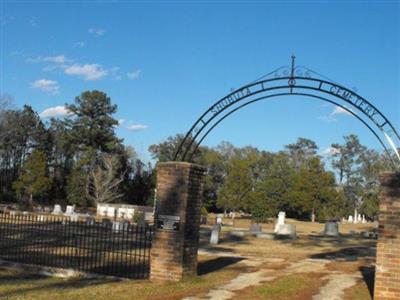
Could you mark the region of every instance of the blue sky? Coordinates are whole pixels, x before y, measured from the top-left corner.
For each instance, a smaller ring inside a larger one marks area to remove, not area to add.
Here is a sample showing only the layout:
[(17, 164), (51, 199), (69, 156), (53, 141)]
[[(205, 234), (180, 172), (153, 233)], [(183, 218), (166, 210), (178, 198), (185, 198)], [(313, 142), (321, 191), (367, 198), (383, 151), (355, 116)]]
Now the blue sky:
[[(291, 54), (296, 53), (298, 64), (307, 66), (351, 88), (356, 87), (359, 94), (371, 101), (399, 128), (400, 122), (400, 1), (394, 1), (215, 1), (167, 1), (163, 2), (103, 1), (1, 1), (1, 40), (0, 93), (13, 96), (15, 108), (27, 103), (44, 116), (62, 112), (62, 106), (85, 90), (98, 89), (106, 92), (119, 107), (116, 118), (123, 121), (116, 133), (128, 144), (132, 145), (144, 159), (149, 159), (148, 146), (162, 141), (171, 135), (185, 132), (207, 107), (229, 92), (280, 66), (289, 64)], [(204, 141), (206, 145), (214, 146), (225, 139), (238, 146), (251, 145), (267, 150), (276, 151), (301, 136), (315, 140), (323, 151), (333, 142), (341, 142), (344, 134), (357, 133), (364, 144), (380, 149), (376, 140), (360, 122), (345, 114), (334, 113), (334, 107), (306, 98), (291, 97), (262, 102), (247, 107), (226, 120)]]

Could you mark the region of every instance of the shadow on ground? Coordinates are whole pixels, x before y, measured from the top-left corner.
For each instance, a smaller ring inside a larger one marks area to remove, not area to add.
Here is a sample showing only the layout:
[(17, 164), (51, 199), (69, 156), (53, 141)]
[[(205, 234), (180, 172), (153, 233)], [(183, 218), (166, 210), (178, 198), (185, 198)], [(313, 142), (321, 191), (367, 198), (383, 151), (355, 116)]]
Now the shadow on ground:
[(204, 275), (212, 272), (217, 271), (233, 264), (235, 264), (243, 260), (245, 258), (231, 257), (220, 257), (203, 262), (199, 262), (198, 265), (197, 271), (198, 275)]
[[(7, 274), (8, 270), (0, 267), (0, 272), (5, 273), (0, 275), (0, 285), (10, 284), (17, 283), (15, 289), (9, 289), (5, 292), (0, 292), (0, 299), (6, 299), (12, 296), (24, 295), (25, 293), (40, 290), (60, 289), (73, 288), (80, 288), (108, 283), (113, 282), (119, 281), (119, 279), (109, 278), (100, 279), (86, 278), (75, 278), (67, 280), (61, 280), (37, 274), (33, 274), (22, 272), (13, 272), (11, 275)], [(27, 284), (27, 287), (21, 287), (20, 283), (21, 284)]]
[(317, 259), (325, 259), (339, 261), (355, 261), (361, 259), (374, 259), (376, 254), (376, 249), (372, 247), (356, 246), (352, 247), (348, 247), (333, 251), (326, 252), (314, 254), (309, 256), (310, 258)]
[(364, 280), (367, 285), (371, 298), (372, 299), (374, 299), (374, 290), (375, 272), (375, 267), (373, 266), (363, 266), (359, 268)]

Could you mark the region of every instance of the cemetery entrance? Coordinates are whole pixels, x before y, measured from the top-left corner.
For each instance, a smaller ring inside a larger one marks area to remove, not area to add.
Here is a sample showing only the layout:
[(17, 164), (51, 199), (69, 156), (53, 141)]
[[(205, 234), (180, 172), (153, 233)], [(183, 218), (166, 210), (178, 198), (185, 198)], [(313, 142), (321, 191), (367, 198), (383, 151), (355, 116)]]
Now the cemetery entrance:
[[(154, 280), (179, 280), (188, 275), (196, 273), (202, 187), (202, 179), (205, 169), (200, 166), (190, 163), (199, 146), (213, 129), (236, 111), (253, 103), (282, 96), (305, 96), (315, 100), (327, 102), (336, 105), (357, 119), (368, 129), (391, 159), (394, 166), (398, 169), (400, 165), (400, 135), (390, 121), (369, 101), (359, 95), (353, 90), (325, 78), (308, 68), (295, 66), (294, 56), (290, 67), (282, 67), (240, 88), (233, 91), (210, 106), (198, 119), (189, 130), (179, 146), (173, 162), (159, 164), (157, 170), (157, 208), (155, 218), (156, 225), (151, 260), (150, 278)], [(400, 213), (400, 175), (395, 173), (381, 175), (382, 190), (380, 200), (379, 232), (375, 287), (375, 299), (395, 299), (400, 293), (400, 278), (396, 275), (400, 270), (400, 224), (398, 220)]]

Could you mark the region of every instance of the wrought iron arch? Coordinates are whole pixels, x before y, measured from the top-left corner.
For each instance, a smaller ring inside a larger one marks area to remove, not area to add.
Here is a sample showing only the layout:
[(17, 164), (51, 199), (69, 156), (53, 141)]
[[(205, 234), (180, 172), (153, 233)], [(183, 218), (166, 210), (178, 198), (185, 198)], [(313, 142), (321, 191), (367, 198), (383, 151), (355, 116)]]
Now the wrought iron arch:
[[(304, 96), (314, 99), (331, 103), (341, 108), (360, 121), (378, 140), (388, 154), (390, 149), (394, 152), (397, 158), (396, 165), (400, 167), (400, 155), (395, 143), (400, 144), (400, 135), (388, 119), (370, 102), (355, 92), (333, 81), (320, 78), (315, 78), (311, 77), (311, 72), (318, 74), (309, 69), (302, 67), (294, 67), (294, 57), (292, 57), (292, 65), (290, 69), (282, 67), (276, 70), (273, 78), (262, 79), (262, 78), (233, 91), (210, 106), (191, 127), (180, 144), (175, 154), (174, 160), (191, 161), (194, 154), (206, 136), (219, 124), (226, 118), (236, 111), (248, 105), (263, 100), (283, 96)], [(382, 139), (373, 127), (377, 128), (382, 134), (385, 139)], [(337, 101), (342, 101), (350, 107), (341, 104)], [(355, 113), (360, 111), (361, 115)]]

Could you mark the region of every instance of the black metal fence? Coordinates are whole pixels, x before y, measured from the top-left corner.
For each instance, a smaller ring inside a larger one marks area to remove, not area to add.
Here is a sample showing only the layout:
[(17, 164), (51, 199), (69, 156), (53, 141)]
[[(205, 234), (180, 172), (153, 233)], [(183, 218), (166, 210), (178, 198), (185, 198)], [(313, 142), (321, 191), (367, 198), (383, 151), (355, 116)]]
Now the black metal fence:
[(0, 259), (22, 263), (62, 268), (69, 268), (80, 271), (128, 278), (143, 279), (148, 278), (150, 266), (150, 253), (153, 230), (151, 226), (139, 226), (124, 222), (114, 222), (109, 221), (97, 222), (93, 219), (71, 221), (71, 218), (48, 215), (16, 215), (5, 213), (0, 215)]

